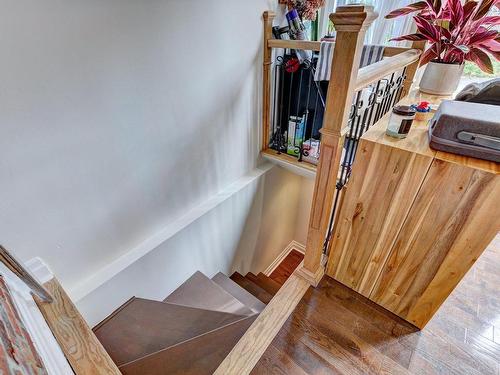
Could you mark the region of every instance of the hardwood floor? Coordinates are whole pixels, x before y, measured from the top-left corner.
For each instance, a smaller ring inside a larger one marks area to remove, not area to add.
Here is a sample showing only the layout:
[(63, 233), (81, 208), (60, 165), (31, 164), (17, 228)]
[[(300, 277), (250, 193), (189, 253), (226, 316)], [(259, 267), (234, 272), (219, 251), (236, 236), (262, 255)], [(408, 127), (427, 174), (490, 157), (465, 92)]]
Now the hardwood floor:
[(387, 374), (443, 374), (500, 375), (500, 236), (487, 249), (425, 328), (421, 331), (327, 276), (316, 289), (310, 288), (255, 367), (251, 374)]
[(304, 254), (296, 250), (292, 250), (285, 258), (280, 264), (280, 265), (268, 276), (279, 284), (283, 285), (284, 283), (302, 261), (304, 258)]

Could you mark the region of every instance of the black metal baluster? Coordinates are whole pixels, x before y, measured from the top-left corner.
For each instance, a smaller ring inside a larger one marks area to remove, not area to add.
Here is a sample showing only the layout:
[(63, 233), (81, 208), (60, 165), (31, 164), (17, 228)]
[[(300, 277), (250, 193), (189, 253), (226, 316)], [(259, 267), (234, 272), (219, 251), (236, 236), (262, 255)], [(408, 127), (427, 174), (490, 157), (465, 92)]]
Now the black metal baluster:
[[(305, 124), (304, 137), (306, 136), (308, 128), (307, 128), (309, 120), (309, 105), (310, 97), (312, 82), (312, 61), (308, 68), (309, 75), (309, 79), (307, 91), (306, 107), (305, 109), (304, 118)], [(303, 153), (303, 144), (300, 149), (299, 161), (302, 161)], [(312, 138), (313, 124), (311, 126), (311, 134), (310, 139)], [(310, 141), (310, 147), (311, 145), (311, 139)]]
[(374, 110), (377, 100), (378, 91), (380, 87), (380, 83), (381, 81), (379, 80), (376, 85), (375, 90), (372, 94), (369, 100), (370, 101), (369, 105), (370, 107), (368, 120), (365, 127), (364, 132), (369, 129), (369, 128), (372, 124), (372, 118)]
[(390, 88), (390, 84), (389, 80), (385, 79), (381, 80), (386, 82), (386, 86), (383, 91), (382, 98), (382, 99), (377, 108), (377, 111), (375, 121), (376, 122), (380, 120), (384, 113), (383, 110), (385, 106)]
[(292, 97), (292, 92), (294, 77), (294, 72), (292, 72), (290, 78), (289, 96), (288, 99), (288, 106), (286, 114), (287, 133), (287, 137), (285, 140), (285, 144), (283, 148), (285, 152), (286, 153), (288, 141), (287, 139), (290, 135), (288, 133), (288, 124), (290, 120), (291, 103)]
[(392, 99), (394, 92), (394, 77), (395, 73), (392, 73), (391, 76), (389, 83), (389, 89), (387, 99), (384, 104), (382, 116), (384, 116), (390, 109), (390, 107)]
[(395, 103), (394, 104), (398, 103), (400, 101), (403, 87), (406, 80), (406, 70), (407, 68), (405, 67), (402, 72), (401, 76), (398, 79), (398, 86)]
[(280, 64), (280, 103), (279, 118), (278, 141), (278, 154), (280, 154), (283, 146), (282, 144), (283, 138), (283, 131), (282, 127), (283, 121), (283, 114), (284, 102), (283, 104), (284, 98), (285, 75), (284, 62), (284, 55), (281, 59)]
[[(303, 68), (301, 67), (300, 75), (299, 80), (299, 90), (297, 98), (297, 102), (295, 116), (295, 132), (293, 140), (293, 144), (294, 150), (295, 151), (297, 146), (295, 146), (298, 126), (299, 112), (300, 106), (300, 102), (302, 87), (303, 72)], [(301, 159), (301, 149), (302, 145), (300, 144), (298, 147), (299, 159)]]
[(271, 135), (272, 133), (271, 139), (268, 145), (272, 147), (273, 143), (277, 142), (276, 141), (277, 131), (278, 126), (277, 121), (279, 114), (277, 114), (279, 105), (278, 86), (279, 82), (278, 75), (279, 67), (277, 63), (278, 62), (275, 62), (274, 69), (274, 78), (273, 101), (272, 124), (272, 130)]

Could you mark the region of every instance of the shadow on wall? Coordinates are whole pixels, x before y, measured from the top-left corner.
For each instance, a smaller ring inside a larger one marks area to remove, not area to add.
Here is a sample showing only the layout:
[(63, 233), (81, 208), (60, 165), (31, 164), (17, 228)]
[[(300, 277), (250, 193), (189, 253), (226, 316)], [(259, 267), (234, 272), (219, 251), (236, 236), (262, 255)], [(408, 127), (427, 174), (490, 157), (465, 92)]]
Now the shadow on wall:
[(0, 105), (0, 148), (4, 151), (0, 166), (2, 185), (0, 192), (0, 239), (23, 261), (39, 256), (49, 264), (67, 290), (122, 255), (194, 206), (203, 202), (254, 167), (258, 156), (262, 38), (261, 14), (272, 2), (264, 0), (159, 1), (109, 0), (97, 2), (49, 0), (42, 5), (33, 0), (20, 2), (7, 1), (0, 19), (0, 42), (7, 54), (0, 61), (0, 70), (16, 73), (4, 77)]
[[(78, 302), (77, 306), (91, 325), (96, 324), (132, 296), (162, 300), (198, 269), (210, 277), (220, 271), (229, 275), (236, 270), (243, 273), (263, 271), (292, 240), (297, 222), (297, 210), (302, 184), (302, 178), (276, 167), (263, 177), (255, 181), (200, 218)], [(276, 188), (276, 183), (282, 183), (281, 188)]]

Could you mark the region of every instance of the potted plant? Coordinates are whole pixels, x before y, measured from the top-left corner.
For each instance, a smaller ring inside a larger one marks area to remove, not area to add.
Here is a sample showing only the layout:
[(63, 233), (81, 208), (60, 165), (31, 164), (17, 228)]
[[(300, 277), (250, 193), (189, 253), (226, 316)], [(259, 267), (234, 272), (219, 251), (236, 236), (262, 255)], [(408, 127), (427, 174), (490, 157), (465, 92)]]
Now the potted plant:
[(443, 5), (441, 0), (428, 0), (417, 2), (393, 11), (385, 17), (389, 19), (417, 12), (419, 13), (413, 17), (418, 28), (416, 33), (394, 38), (390, 41), (426, 41), (430, 43), (421, 58), (420, 65), (427, 65), (420, 84), (420, 90), (427, 93), (439, 95), (450, 95), (457, 89), (464, 67), (464, 61), (470, 61), (478, 65), (481, 70), (490, 74), (494, 73), (490, 56), (500, 61), (500, 34), (498, 26), (500, 25), (500, 15), (489, 15), (491, 9), (500, 5), (500, 0), (467, 1), (463, 3), (459, 0), (449, 0)]

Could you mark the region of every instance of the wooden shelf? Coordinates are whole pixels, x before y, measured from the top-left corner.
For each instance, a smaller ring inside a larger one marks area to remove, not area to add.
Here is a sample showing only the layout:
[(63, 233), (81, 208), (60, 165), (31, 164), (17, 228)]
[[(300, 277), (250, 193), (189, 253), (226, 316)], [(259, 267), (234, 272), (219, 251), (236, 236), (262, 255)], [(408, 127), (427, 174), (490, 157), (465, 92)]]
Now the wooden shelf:
[(299, 162), (297, 158), (283, 153), (278, 154), (277, 151), (270, 149), (266, 149), (261, 153), (264, 158), (288, 170), (293, 173), (300, 175), (307, 178), (314, 179), (316, 175), (316, 166), (305, 161)]

